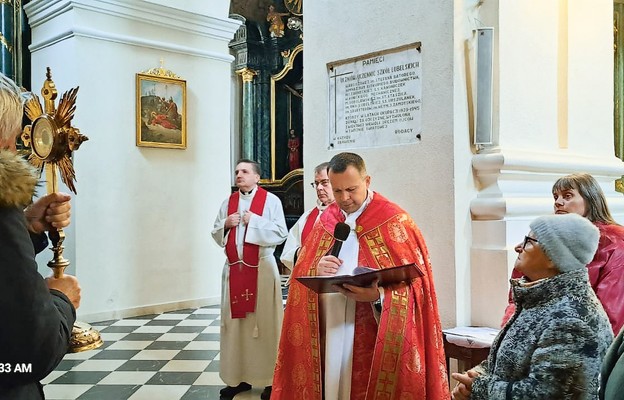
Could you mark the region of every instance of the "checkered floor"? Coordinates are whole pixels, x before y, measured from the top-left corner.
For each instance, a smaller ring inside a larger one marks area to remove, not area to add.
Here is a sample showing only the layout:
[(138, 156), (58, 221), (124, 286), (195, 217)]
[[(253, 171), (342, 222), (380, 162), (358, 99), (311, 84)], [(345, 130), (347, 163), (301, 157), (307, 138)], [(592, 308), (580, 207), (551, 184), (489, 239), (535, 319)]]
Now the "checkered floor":
[[(155, 315), (148, 315), (119, 320), (100, 322), (91, 325), (101, 333), (105, 344), (99, 349), (67, 355), (55, 370), (42, 381), (47, 400), (73, 399), (80, 400), (172, 400), (219, 399), (219, 390), (225, 386), (219, 377), (219, 359), (220, 305), (193, 309), (186, 309)], [(235, 400), (259, 399), (263, 388), (253, 388), (253, 390), (236, 395)]]

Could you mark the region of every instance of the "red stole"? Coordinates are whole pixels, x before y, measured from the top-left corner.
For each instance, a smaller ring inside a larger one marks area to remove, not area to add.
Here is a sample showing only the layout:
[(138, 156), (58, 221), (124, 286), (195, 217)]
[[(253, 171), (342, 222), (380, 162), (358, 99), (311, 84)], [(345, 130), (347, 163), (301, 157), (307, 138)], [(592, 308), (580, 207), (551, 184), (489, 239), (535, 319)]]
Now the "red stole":
[(320, 212), (318, 207), (315, 207), (308, 216), (301, 235), (301, 239), (300, 243), (302, 244), (306, 241), (305, 240), (309, 234), (312, 230), (313, 227)]
[[(375, 268), (383, 268), (415, 262), (424, 273), (423, 277), (390, 291), (386, 289), (380, 323), (376, 323), (370, 303), (356, 303), (355, 329), (351, 383), (351, 400), (426, 399), (445, 400), (450, 398), (446, 369), (441, 327), (428, 252), (421, 234), (414, 222), (403, 210), (376, 192), (371, 202), (357, 220), (356, 232), (359, 244), (359, 264)], [(322, 400), (322, 343), (319, 322), (323, 312), (332, 310), (319, 310), (319, 296), (292, 278), (284, 317), (273, 383), (272, 400), (290, 400), (295, 392), (302, 400)], [(332, 247), (334, 241), (332, 233), (337, 222), (345, 219), (334, 202), (321, 214), (320, 223), (315, 225), (294, 267), (292, 276), (315, 276), (319, 259)]]
[[(245, 318), (247, 313), (255, 311), (257, 292), (257, 283), (260, 246), (243, 241), (243, 256), (241, 261), (238, 255), (236, 240), (238, 227), (234, 227), (230, 229), (228, 238), (226, 243), (225, 250), (229, 266), (229, 281), (231, 318)], [(267, 190), (257, 186), (257, 190), (251, 203), (250, 210), (253, 214), (262, 215), (267, 196)], [(228, 203), (228, 215), (238, 212), (239, 196), (239, 192), (237, 191), (230, 196)], [(245, 233), (244, 237), (246, 237), (246, 226)]]

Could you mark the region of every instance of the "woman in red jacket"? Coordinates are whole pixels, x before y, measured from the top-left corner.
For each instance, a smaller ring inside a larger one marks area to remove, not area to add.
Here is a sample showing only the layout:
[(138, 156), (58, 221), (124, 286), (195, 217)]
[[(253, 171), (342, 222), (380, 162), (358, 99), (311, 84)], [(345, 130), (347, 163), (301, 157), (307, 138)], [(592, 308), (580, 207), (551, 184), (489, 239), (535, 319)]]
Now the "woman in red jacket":
[[(603, 192), (596, 180), (589, 174), (584, 173), (564, 176), (556, 181), (552, 188), (555, 214), (575, 213), (583, 216), (590, 220), (600, 230), (600, 238), (598, 248), (593, 259), (587, 266), (591, 285), (607, 314), (611, 323), (614, 333), (618, 333), (624, 324), (624, 227), (616, 223), (611, 215)], [(507, 308), (503, 320), (503, 326), (516, 310), (510, 298), (510, 303)], [(517, 278), (522, 275), (518, 271), (514, 270), (511, 278)]]

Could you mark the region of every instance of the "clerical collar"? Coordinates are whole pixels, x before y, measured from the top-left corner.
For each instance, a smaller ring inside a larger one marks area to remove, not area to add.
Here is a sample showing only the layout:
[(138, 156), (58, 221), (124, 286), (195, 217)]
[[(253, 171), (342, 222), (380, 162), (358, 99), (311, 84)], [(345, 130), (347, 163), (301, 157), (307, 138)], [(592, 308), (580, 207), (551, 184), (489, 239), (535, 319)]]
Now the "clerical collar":
[(346, 220), (345, 222), (348, 224), (351, 222), (354, 223), (357, 218), (361, 215), (372, 200), (373, 196), (373, 191), (369, 189), (367, 191), (367, 197), (359, 209), (354, 212), (349, 214), (344, 211), (340, 208), (340, 212), (345, 216)]
[(253, 189), (247, 192), (243, 191), (239, 189), (240, 193), (243, 195), (247, 196), (252, 194), (257, 187), (256, 185)]
[(325, 210), (329, 205), (333, 203), (324, 204), (319, 200), (317, 198), (316, 202), (316, 206), (321, 212)]

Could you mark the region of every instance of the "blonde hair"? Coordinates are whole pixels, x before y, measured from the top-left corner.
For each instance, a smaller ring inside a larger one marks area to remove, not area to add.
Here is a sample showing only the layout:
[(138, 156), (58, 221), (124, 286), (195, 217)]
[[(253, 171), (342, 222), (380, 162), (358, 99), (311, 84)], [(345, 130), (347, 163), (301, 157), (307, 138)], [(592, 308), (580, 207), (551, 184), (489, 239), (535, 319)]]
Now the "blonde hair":
[(23, 113), (23, 107), (24, 99), (21, 94), (21, 89), (9, 78), (0, 72), (0, 141), (13, 140), (18, 135), (21, 130), (21, 126)]

